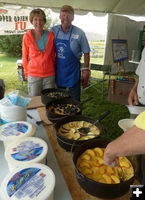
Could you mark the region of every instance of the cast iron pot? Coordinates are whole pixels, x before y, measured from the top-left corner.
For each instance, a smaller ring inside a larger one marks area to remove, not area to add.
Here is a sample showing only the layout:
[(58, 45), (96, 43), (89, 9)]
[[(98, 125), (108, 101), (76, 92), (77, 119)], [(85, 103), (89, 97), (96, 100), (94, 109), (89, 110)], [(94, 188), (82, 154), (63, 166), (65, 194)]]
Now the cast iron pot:
[[(76, 165), (78, 158), (85, 150), (97, 147), (104, 148), (105, 148), (110, 141), (106, 139), (99, 139), (95, 140), (90, 140), (80, 145), (75, 151), (73, 155), (73, 160), (75, 167), (76, 177), (81, 187), (88, 193), (96, 197), (102, 198), (104, 199), (117, 198), (122, 196), (126, 193), (127, 193), (130, 187), (130, 185), (132, 185), (134, 180), (134, 176), (130, 179), (126, 181), (118, 183), (119, 184), (108, 184), (96, 182), (83, 175), (77, 168)], [(135, 166), (136, 163), (130, 160), (134, 168), (134, 171), (136, 171)], [(128, 158), (129, 160), (129, 157)]]
[[(85, 140), (75, 140), (66, 138), (60, 134), (59, 133), (58, 131), (61, 126), (66, 123), (73, 121), (86, 121), (94, 124), (96, 121), (96, 120), (85, 116), (79, 115), (75, 115), (77, 116), (69, 116), (63, 119), (56, 122), (54, 126), (56, 131), (57, 140), (60, 146), (66, 150), (66, 151), (70, 151), (72, 152), (79, 146), (83, 143), (87, 141)], [(104, 131), (104, 129), (103, 125), (99, 122), (99, 118), (97, 121), (98, 121), (97, 124), (94, 125), (100, 130), (100, 134), (94, 138), (90, 139), (89, 140), (89, 141), (93, 141), (95, 139), (100, 137), (100, 136)], [(106, 115), (107, 117), (106, 112), (104, 116), (103, 114), (100, 118), (101, 121)]]
[[(71, 116), (80, 115), (82, 111), (83, 107), (83, 104), (87, 102), (93, 98), (94, 97), (91, 97), (87, 99), (82, 102), (76, 100), (71, 98), (60, 99), (52, 101), (48, 103), (47, 102), (46, 109), (46, 114), (49, 120), (55, 123), (56, 122), (61, 119), (66, 118), (64, 117)], [(77, 112), (75, 111), (71, 113), (69, 114), (71, 115), (66, 115), (64, 114), (62, 115), (54, 113), (50, 111), (49, 112), (49, 107), (52, 106), (54, 106), (58, 104), (71, 104), (79, 108), (81, 110)]]
[[(58, 88), (47, 88), (49, 89), (45, 89), (41, 91), (41, 99), (42, 103), (46, 105), (48, 103), (52, 101), (57, 99), (68, 98), (70, 97), (70, 91), (64, 89)], [(57, 94), (53, 97), (48, 96), (52, 93), (53, 95), (53, 93), (55, 94)]]

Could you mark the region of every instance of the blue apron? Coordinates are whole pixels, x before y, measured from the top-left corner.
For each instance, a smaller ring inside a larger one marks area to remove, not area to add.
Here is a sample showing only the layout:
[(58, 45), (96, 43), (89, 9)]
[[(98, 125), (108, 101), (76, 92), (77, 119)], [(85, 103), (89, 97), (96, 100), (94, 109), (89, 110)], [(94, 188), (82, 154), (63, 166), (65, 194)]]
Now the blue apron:
[(58, 39), (57, 37), (59, 32), (58, 30), (55, 41), (56, 59), (56, 81), (57, 87), (67, 87), (69, 88), (74, 86), (80, 79), (80, 61), (76, 58), (71, 49), (70, 42), (71, 35), (72, 31), (71, 30), (69, 38), (68, 40)]

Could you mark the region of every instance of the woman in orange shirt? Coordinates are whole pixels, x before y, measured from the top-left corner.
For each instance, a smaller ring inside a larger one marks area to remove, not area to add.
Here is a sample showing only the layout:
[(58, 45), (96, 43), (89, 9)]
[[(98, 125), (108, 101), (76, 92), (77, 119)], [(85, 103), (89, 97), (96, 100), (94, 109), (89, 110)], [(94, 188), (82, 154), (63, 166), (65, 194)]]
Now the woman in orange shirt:
[(42, 89), (53, 88), (55, 87), (55, 57), (54, 40), (54, 36), (52, 32), (43, 29), (46, 22), (46, 17), (44, 11), (40, 9), (35, 9), (31, 11), (29, 18), (30, 22), (33, 24), (34, 28), (30, 30), (26, 33), (25, 34), (23, 38), (22, 50), (22, 54), (23, 64), (25, 75), (28, 81), (28, 90), (29, 96), (39, 96)]

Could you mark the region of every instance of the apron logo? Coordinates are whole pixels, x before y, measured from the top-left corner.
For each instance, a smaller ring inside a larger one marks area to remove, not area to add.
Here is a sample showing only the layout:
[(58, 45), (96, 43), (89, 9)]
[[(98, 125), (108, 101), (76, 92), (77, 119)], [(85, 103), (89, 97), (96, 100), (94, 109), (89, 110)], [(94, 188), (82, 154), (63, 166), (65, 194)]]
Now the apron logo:
[(64, 47), (63, 46), (59, 46), (58, 53), (58, 57), (62, 59), (65, 59), (64, 52)]
[(63, 53), (64, 52), (64, 48), (62, 47), (60, 47), (59, 50), (60, 53)]

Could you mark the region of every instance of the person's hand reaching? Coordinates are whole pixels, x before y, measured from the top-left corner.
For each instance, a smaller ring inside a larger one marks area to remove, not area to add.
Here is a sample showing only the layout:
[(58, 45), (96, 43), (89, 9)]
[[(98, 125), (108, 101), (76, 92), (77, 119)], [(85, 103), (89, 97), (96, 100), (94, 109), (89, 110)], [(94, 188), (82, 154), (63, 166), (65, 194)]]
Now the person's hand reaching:
[(138, 98), (137, 91), (133, 89), (133, 91), (132, 89), (129, 95), (128, 100), (129, 105), (134, 105), (132, 104), (138, 105)]
[(82, 68), (81, 71), (82, 75), (81, 73), (81, 82), (83, 87), (87, 86), (89, 79), (90, 75), (90, 71), (89, 68)]
[(104, 164), (109, 166), (112, 167), (119, 166), (119, 162), (117, 158), (116, 157), (112, 157), (108, 155), (106, 154), (108, 153), (104, 153), (104, 157), (103, 161), (104, 159)]

